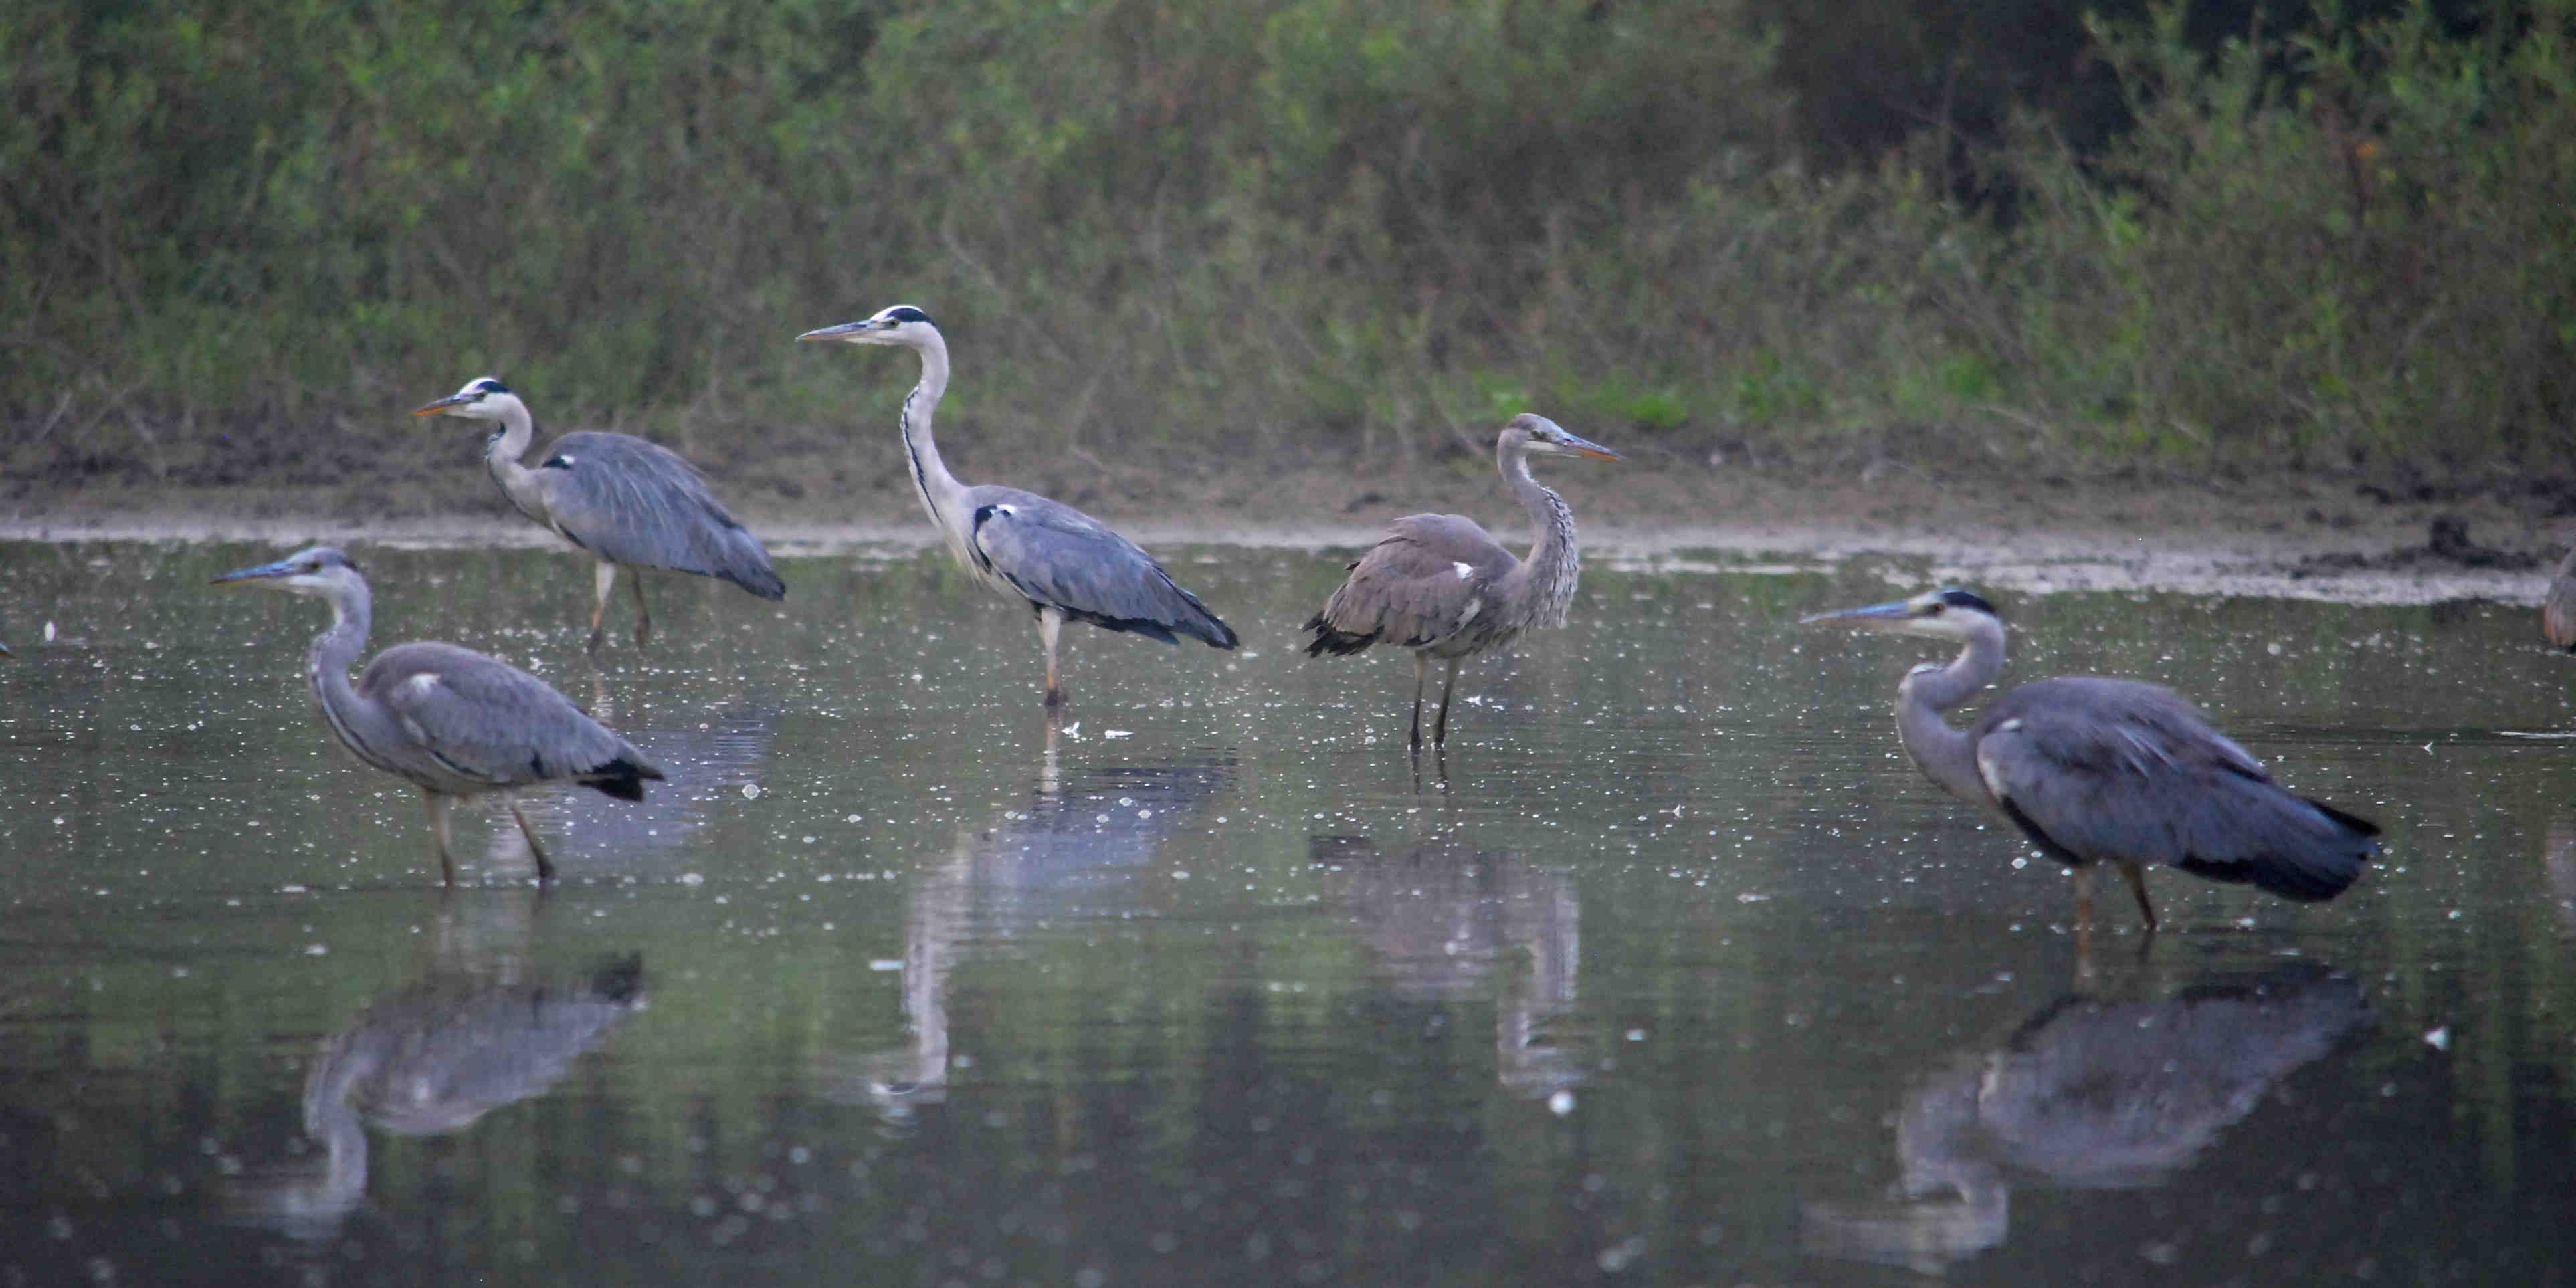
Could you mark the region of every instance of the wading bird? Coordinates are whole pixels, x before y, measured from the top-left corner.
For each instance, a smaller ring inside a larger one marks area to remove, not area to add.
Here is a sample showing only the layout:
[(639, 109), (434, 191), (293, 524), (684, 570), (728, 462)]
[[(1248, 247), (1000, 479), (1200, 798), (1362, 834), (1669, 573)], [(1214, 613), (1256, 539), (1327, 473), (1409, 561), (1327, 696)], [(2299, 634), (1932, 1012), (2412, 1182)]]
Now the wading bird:
[(1035, 611), (1046, 658), (1045, 705), (1052, 710), (1064, 702), (1057, 655), (1062, 624), (1072, 620), (1177, 644), (1177, 635), (1189, 635), (1219, 649), (1235, 649), (1238, 636), (1139, 547), (1097, 520), (1067, 505), (1013, 487), (961, 484), (945, 467), (932, 435), (933, 418), (948, 381), (950, 366), (943, 335), (925, 312), (912, 305), (894, 305), (862, 320), (804, 332), (797, 340), (908, 347), (919, 355), (922, 377), (902, 405), (900, 428), (916, 490), (954, 557), (982, 583)]
[(2554, 649), (2576, 652), (2576, 545), (2554, 568), (2545, 596), (2542, 614), (2544, 636)]
[(1899, 685), (1897, 711), (1901, 745), (1929, 779), (1957, 798), (1996, 807), (2045, 854), (2075, 870), (2080, 929), (2091, 927), (2091, 864), (2106, 861), (2121, 870), (2150, 932), (2157, 927), (2142, 869), (2162, 863), (2220, 882), (2247, 883), (2298, 902), (2328, 900), (2347, 888), (2378, 849), (2376, 825), (2280, 788), (2253, 756), (2210, 726), (2192, 704), (2162, 686), (2112, 678), (2059, 677), (2021, 685), (1992, 702), (1965, 731), (1951, 726), (1939, 714), (1960, 705), (1998, 678), (2006, 661), (2004, 625), (1989, 602), (1965, 590), (1946, 588), (1904, 600), (1809, 616), (1804, 622), (1833, 622), (1960, 643), (1962, 652), (1949, 664), (1915, 666)]
[[(448, 813), (454, 800), (551, 783), (575, 783), (630, 802), (643, 800), (642, 781), (665, 776), (629, 744), (533, 675), (476, 651), (441, 642), (406, 642), (378, 652), (353, 685), (347, 671), (365, 645), (371, 622), (371, 594), (361, 572), (335, 547), (308, 548), (274, 563), (228, 573), (212, 583), (280, 590), (324, 599), (333, 611), (333, 625), (314, 639), (308, 655), (307, 678), (317, 710), (340, 742), (364, 764), (412, 782), (423, 795), (445, 884), (455, 882)], [(542, 881), (554, 878), (553, 865), (516, 800), (508, 801), (510, 812), (528, 841)]]
[(454, 394), (416, 409), (414, 415), (440, 414), (501, 424), (485, 441), (486, 469), (518, 511), (595, 558), (595, 610), (587, 647), (595, 651), (604, 639), (604, 619), (619, 569), (627, 568), (638, 617), (633, 638), (642, 646), (652, 629), (640, 570), (655, 569), (721, 578), (767, 600), (780, 600), (786, 592), (761, 543), (716, 499), (695, 467), (667, 448), (629, 435), (595, 431), (570, 432), (551, 441), (546, 459), (534, 470), (521, 463), (536, 429), (527, 404), (499, 381), (486, 376), (469, 382)]
[(1524, 412), (1507, 423), (1497, 439), (1496, 458), (1501, 475), (1524, 505), (1538, 536), (1527, 560), (1517, 559), (1474, 520), (1456, 514), (1418, 514), (1395, 519), (1384, 538), (1350, 567), (1349, 575), (1302, 629), (1314, 633), (1307, 655), (1356, 653), (1379, 643), (1412, 649), (1416, 678), (1410, 740), (1416, 750), (1422, 745), (1422, 707), (1429, 663), (1438, 658), (1446, 667), (1432, 742), (1443, 744), (1452, 693), (1462, 659), (1505, 645), (1530, 626), (1562, 626), (1577, 582), (1579, 554), (1571, 510), (1557, 493), (1537, 483), (1528, 469), (1530, 455), (1573, 455), (1605, 460), (1621, 460), (1616, 453), (1572, 434), (1545, 417)]

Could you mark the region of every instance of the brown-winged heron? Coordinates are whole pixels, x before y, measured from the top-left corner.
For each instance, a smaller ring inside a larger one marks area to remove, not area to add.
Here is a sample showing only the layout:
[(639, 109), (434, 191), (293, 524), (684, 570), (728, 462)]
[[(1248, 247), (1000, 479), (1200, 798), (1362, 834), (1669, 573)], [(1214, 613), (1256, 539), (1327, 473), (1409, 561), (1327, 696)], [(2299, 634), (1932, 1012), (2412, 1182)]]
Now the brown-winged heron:
[(2038, 848), (2076, 874), (2079, 928), (2091, 926), (2091, 864), (2107, 861), (2121, 871), (2151, 933), (2158, 923), (2144, 884), (2144, 868), (2165, 864), (2216, 881), (2248, 884), (2299, 902), (2329, 900), (2347, 888), (2378, 849), (2375, 824), (2284, 790), (2252, 755), (2213, 728), (2191, 704), (2162, 685), (2100, 677), (2058, 677), (2021, 685), (1994, 701), (1964, 730), (1949, 725), (1940, 714), (1964, 703), (1999, 677), (2005, 662), (2005, 626), (1990, 603), (1965, 589), (1943, 588), (1905, 599), (1803, 618), (1958, 643), (1962, 650), (1949, 665), (1918, 664), (1901, 681), (1896, 702), (1900, 743), (1922, 773), (1953, 796), (1999, 810)]
[(1417, 514), (1396, 519), (1380, 542), (1349, 567), (1349, 575), (1302, 629), (1314, 633), (1307, 655), (1356, 653), (1380, 643), (1414, 650), (1415, 685), (1410, 741), (1415, 749), (1422, 745), (1422, 704), (1430, 661), (1446, 664), (1433, 742), (1443, 744), (1454, 684), (1463, 659), (1505, 645), (1529, 627), (1563, 625), (1577, 581), (1579, 554), (1572, 511), (1557, 493), (1537, 483), (1528, 468), (1531, 455), (1568, 455), (1619, 461), (1619, 454), (1575, 435), (1543, 416), (1524, 412), (1507, 423), (1497, 438), (1496, 459), (1501, 475), (1526, 509), (1538, 536), (1527, 560), (1517, 558), (1470, 517), (1451, 514)]
[(581, 430), (552, 439), (543, 462), (533, 470), (522, 463), (537, 427), (525, 401), (495, 378), (473, 379), (455, 393), (414, 410), (416, 416), (439, 414), (499, 424), (485, 444), (486, 469), (519, 512), (595, 558), (595, 609), (587, 647), (594, 650), (603, 642), (605, 614), (620, 567), (627, 569), (638, 616), (634, 636), (640, 646), (652, 629), (640, 570), (664, 570), (720, 578), (766, 600), (780, 600), (786, 592), (761, 543), (717, 500), (696, 467), (669, 449), (626, 434)]
[[(269, 564), (228, 573), (212, 583), (279, 590), (323, 599), (333, 611), (333, 624), (312, 641), (305, 675), (317, 710), (339, 741), (362, 763), (413, 783), (423, 795), (445, 884), (456, 881), (449, 837), (449, 810), (454, 800), (553, 783), (573, 783), (631, 802), (643, 799), (642, 781), (665, 776), (624, 739), (598, 723), (542, 680), (482, 653), (438, 641), (397, 644), (376, 654), (353, 685), (347, 672), (365, 645), (371, 622), (371, 592), (359, 570), (336, 548), (318, 545)], [(514, 799), (508, 807), (531, 847), (542, 880), (552, 880), (555, 871), (531, 824)]]
[(1173, 579), (1151, 555), (1097, 520), (1065, 504), (1012, 487), (964, 484), (948, 473), (932, 435), (933, 418), (949, 379), (950, 365), (943, 335), (924, 310), (897, 304), (861, 320), (805, 332), (796, 339), (909, 348), (919, 356), (922, 377), (902, 405), (900, 429), (918, 494), (953, 556), (985, 585), (1034, 611), (1046, 657), (1045, 705), (1052, 710), (1063, 703), (1057, 650), (1062, 626), (1068, 619), (1175, 644), (1185, 634), (1220, 649), (1236, 648), (1237, 634)]

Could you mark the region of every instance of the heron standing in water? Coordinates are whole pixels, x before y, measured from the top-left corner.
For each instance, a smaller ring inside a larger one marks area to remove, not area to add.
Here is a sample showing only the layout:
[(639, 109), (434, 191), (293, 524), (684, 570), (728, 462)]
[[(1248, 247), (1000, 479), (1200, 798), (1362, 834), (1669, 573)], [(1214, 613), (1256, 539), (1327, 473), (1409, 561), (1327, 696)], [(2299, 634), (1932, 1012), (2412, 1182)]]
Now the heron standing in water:
[[(371, 591), (358, 569), (336, 548), (318, 545), (273, 563), (225, 574), (212, 583), (274, 589), (323, 599), (333, 610), (332, 626), (314, 639), (308, 655), (307, 678), (317, 710), (342, 744), (364, 764), (414, 783), (423, 796), (445, 885), (456, 883), (449, 834), (449, 810), (454, 800), (552, 783), (573, 783), (628, 801), (643, 800), (643, 781), (665, 777), (627, 741), (601, 725), (540, 679), (487, 655), (442, 642), (411, 642), (378, 652), (353, 685), (347, 671), (366, 644), (371, 618)], [(542, 880), (553, 880), (553, 866), (526, 815), (512, 799), (509, 810), (528, 842)]]
[(1900, 743), (1925, 775), (1953, 796), (2001, 811), (2037, 848), (2075, 871), (2080, 929), (2090, 931), (2092, 863), (2107, 861), (2122, 872), (2151, 934), (2159, 924), (2145, 888), (2144, 868), (2161, 864), (2221, 882), (2246, 883), (2298, 902), (2329, 900), (2347, 888), (2378, 849), (2376, 825), (2279, 787), (2257, 759), (2213, 728), (2191, 704), (2164, 686), (2107, 677), (2059, 677), (2018, 686), (1994, 702), (1965, 730), (1950, 726), (1940, 714), (1966, 702), (2000, 676), (2005, 660), (2005, 627), (1991, 604), (1969, 591), (1946, 587), (1903, 600), (1809, 616), (1804, 622), (1834, 622), (1958, 643), (1962, 650), (1949, 665), (1919, 664), (1900, 682), (1897, 710)]
[(1417, 751), (1422, 744), (1422, 706), (1429, 664), (1436, 658), (1446, 666), (1432, 742), (1443, 745), (1455, 679), (1463, 659), (1503, 646), (1532, 626), (1562, 626), (1577, 582), (1579, 553), (1572, 511), (1558, 494), (1536, 482), (1527, 465), (1531, 455), (1571, 455), (1604, 460), (1622, 460), (1618, 454), (1569, 432), (1546, 417), (1524, 412), (1507, 423), (1497, 438), (1496, 457), (1501, 476), (1521, 501), (1539, 535), (1527, 560), (1517, 558), (1470, 517), (1451, 514), (1418, 514), (1395, 519), (1384, 538), (1350, 567), (1349, 575), (1303, 628), (1315, 636), (1305, 649), (1309, 656), (1353, 654), (1379, 643), (1413, 649), (1415, 684), (1410, 743)]
[(720, 578), (766, 600), (781, 600), (786, 592), (761, 543), (717, 500), (696, 468), (672, 451), (641, 438), (611, 432), (580, 431), (555, 437), (541, 466), (532, 470), (521, 462), (535, 431), (534, 417), (520, 397), (495, 378), (482, 377), (412, 413), (500, 422), (485, 443), (485, 465), (502, 492), (522, 514), (594, 556), (596, 609), (586, 647), (595, 651), (604, 640), (604, 617), (620, 567), (627, 568), (638, 617), (633, 638), (640, 647), (652, 630), (640, 570), (666, 570)]
[(1059, 634), (1066, 620), (1085, 622), (1116, 632), (1132, 632), (1173, 645), (1185, 634), (1219, 649), (1235, 649), (1238, 636), (1137, 545), (1075, 508), (1017, 488), (963, 484), (947, 471), (932, 436), (933, 418), (949, 379), (949, 359), (943, 335), (925, 312), (912, 305), (895, 305), (861, 320), (805, 332), (796, 339), (909, 348), (919, 356), (922, 377), (902, 405), (900, 430), (918, 494), (953, 556), (982, 583), (1035, 611), (1046, 659), (1045, 706), (1052, 712), (1064, 702), (1058, 659)]

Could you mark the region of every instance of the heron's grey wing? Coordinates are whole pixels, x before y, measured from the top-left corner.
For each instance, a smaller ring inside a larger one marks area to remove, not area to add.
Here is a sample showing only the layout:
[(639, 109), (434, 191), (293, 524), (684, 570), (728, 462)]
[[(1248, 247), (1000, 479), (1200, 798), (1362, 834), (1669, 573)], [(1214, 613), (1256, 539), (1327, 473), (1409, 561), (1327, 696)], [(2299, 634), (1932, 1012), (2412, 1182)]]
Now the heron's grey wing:
[(498, 788), (569, 779), (630, 799), (641, 799), (640, 780), (664, 776), (632, 747), (538, 678), (487, 655), (444, 643), (422, 642), (395, 646), (377, 655), (356, 682), (357, 692), (384, 705), (422, 752), (455, 775)]
[(1396, 519), (1383, 539), (1352, 565), (1349, 574), (1305, 628), (1316, 633), (1308, 654), (1356, 652), (1375, 642), (1419, 648), (1454, 634), (1494, 605), (1495, 588), (1519, 561), (1471, 518), (1448, 514), (1422, 514)]
[(1972, 733), (1980, 775), (2001, 806), (2041, 847), (2068, 861), (2116, 860), (2138, 865), (2171, 865), (2215, 880), (2245, 883), (2297, 900), (2327, 899), (2347, 888), (2376, 849), (2374, 825), (2281, 789), (2249, 753), (2208, 725), (2195, 709), (2168, 689), (2130, 681), (2084, 678), (2040, 681), (2008, 693), (1981, 717)]
[(1236, 647), (1237, 635), (1193, 594), (1179, 587), (1151, 555), (1104, 524), (1065, 504), (1016, 489), (987, 486), (968, 489), (969, 547), (980, 568), (1004, 580), (1034, 604), (1112, 630), (1133, 632), (1176, 644), (1175, 633), (1190, 635), (1222, 650)]
[(674, 452), (646, 440), (623, 434), (583, 431), (555, 438), (536, 474), (545, 488), (554, 526), (566, 537), (612, 563), (718, 577), (766, 599), (783, 598), (784, 589), (761, 543), (717, 500), (696, 468)]

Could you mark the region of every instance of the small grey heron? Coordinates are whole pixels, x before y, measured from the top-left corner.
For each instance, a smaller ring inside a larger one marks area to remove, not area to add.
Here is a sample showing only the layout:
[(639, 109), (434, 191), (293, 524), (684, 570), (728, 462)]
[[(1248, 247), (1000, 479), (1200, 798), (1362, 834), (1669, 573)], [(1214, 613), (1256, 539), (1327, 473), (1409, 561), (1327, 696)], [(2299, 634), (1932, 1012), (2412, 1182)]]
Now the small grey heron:
[(1530, 455), (1570, 455), (1614, 461), (1622, 457), (1532, 412), (1509, 420), (1498, 436), (1495, 456), (1502, 477), (1520, 499), (1538, 535), (1528, 559), (1517, 559), (1474, 520), (1457, 514), (1418, 514), (1395, 519), (1384, 538), (1349, 568), (1349, 575), (1302, 629), (1316, 635), (1306, 648), (1308, 656), (1353, 654), (1380, 642), (1413, 650), (1416, 678), (1410, 740), (1416, 750), (1422, 745), (1421, 714), (1428, 667), (1433, 658), (1445, 663), (1445, 674), (1433, 742), (1443, 744), (1452, 693), (1462, 659), (1505, 645), (1531, 626), (1562, 626), (1577, 582), (1579, 554), (1573, 516), (1560, 495), (1536, 482), (1527, 465)]
[(484, 445), (487, 470), (520, 513), (594, 556), (596, 608), (587, 646), (595, 651), (604, 640), (604, 619), (620, 566), (631, 570), (630, 586), (638, 614), (634, 637), (639, 647), (650, 635), (651, 623), (640, 572), (645, 568), (717, 577), (769, 601), (783, 599), (785, 590), (762, 545), (715, 497), (694, 465), (665, 447), (631, 435), (583, 430), (554, 438), (541, 465), (533, 470), (521, 463), (535, 432), (535, 420), (523, 400), (494, 377), (469, 380), (458, 392), (414, 410), (414, 416), (438, 414), (499, 423)]
[[(575, 783), (630, 802), (643, 800), (643, 781), (665, 777), (635, 749), (535, 676), (481, 653), (442, 642), (404, 642), (377, 653), (353, 685), (347, 671), (365, 645), (371, 622), (371, 592), (359, 570), (336, 548), (318, 545), (273, 563), (228, 573), (212, 583), (281, 590), (326, 600), (334, 621), (310, 646), (306, 676), (317, 710), (340, 742), (362, 763), (413, 783), (423, 795), (445, 884), (456, 882), (449, 835), (449, 809), (456, 799), (558, 782)], [(508, 808), (528, 841), (542, 880), (552, 880), (554, 868), (527, 817), (513, 799)]]
[(1969, 591), (1945, 587), (1903, 600), (1813, 615), (1803, 622), (1835, 622), (1959, 643), (1962, 650), (1949, 665), (1919, 664), (1901, 681), (1896, 702), (1901, 745), (1924, 774), (1952, 796), (1998, 809), (2040, 850), (2075, 871), (2079, 928), (2090, 931), (2092, 863), (2105, 860), (2120, 869), (2151, 933), (2158, 924), (2145, 887), (2143, 868), (2163, 863), (2220, 882), (2245, 883), (2302, 903), (2330, 899), (2347, 888), (2378, 849), (2375, 824), (2282, 789), (2252, 755), (2213, 728), (2190, 703), (2163, 686), (2114, 678), (2060, 677), (2020, 685), (1989, 705), (1968, 729), (1953, 728), (1939, 714), (1965, 702), (2000, 676), (2005, 660), (2005, 627), (1991, 604)]
[(2543, 634), (2553, 649), (2576, 652), (2576, 545), (2554, 567), (2546, 592), (2542, 610)]
[(917, 492), (953, 556), (982, 583), (1035, 611), (1046, 658), (1045, 706), (1053, 710), (1063, 703), (1057, 648), (1063, 623), (1072, 620), (1177, 644), (1177, 635), (1188, 635), (1221, 650), (1236, 648), (1236, 632), (1176, 583), (1152, 556), (1099, 521), (1069, 506), (1020, 489), (994, 485), (964, 485), (947, 471), (932, 435), (933, 418), (950, 376), (944, 336), (924, 310), (896, 304), (861, 320), (804, 332), (796, 339), (910, 348), (920, 357), (921, 379), (902, 404), (900, 428)]

